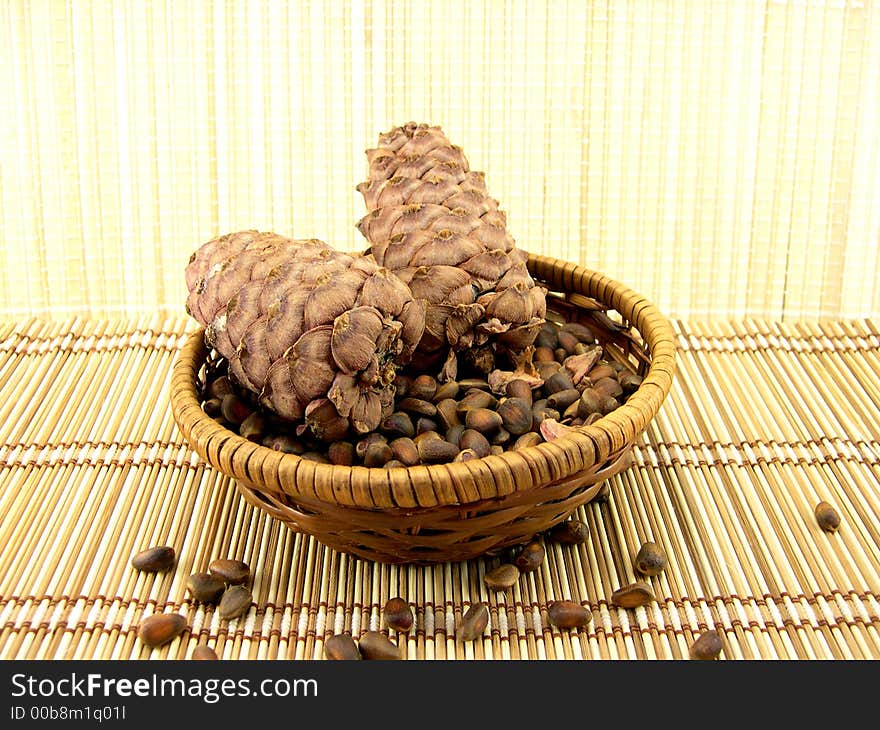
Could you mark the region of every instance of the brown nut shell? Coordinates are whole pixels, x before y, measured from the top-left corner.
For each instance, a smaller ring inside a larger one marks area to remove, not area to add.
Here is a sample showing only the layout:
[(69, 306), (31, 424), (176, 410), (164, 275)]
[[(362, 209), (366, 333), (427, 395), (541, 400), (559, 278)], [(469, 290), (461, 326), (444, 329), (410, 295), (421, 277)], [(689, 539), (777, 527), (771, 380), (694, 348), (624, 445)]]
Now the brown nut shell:
[(186, 585), (190, 594), (195, 601), (208, 604), (214, 604), (219, 601), (226, 588), (226, 583), (220, 578), (208, 572), (198, 572), (191, 575), (187, 578)]
[(361, 655), (365, 660), (401, 660), (400, 647), (379, 631), (368, 631), (358, 640), (358, 648)]
[(841, 520), (839, 515), (832, 505), (826, 501), (821, 501), (815, 506), (814, 515), (816, 520), (821, 529), (827, 532), (836, 532), (840, 525)]
[(525, 572), (532, 572), (538, 569), (544, 561), (545, 555), (545, 548), (540, 542), (532, 541), (523, 547), (516, 557), (514, 562), (520, 571)]
[(484, 583), (488, 589), (498, 591), (504, 591), (514, 586), (518, 580), (521, 572), (517, 566), (509, 563), (499, 565), (484, 574)]
[(570, 600), (559, 600), (551, 602), (548, 608), (548, 616), (550, 623), (558, 628), (565, 629), (570, 629), (582, 627), (588, 625), (592, 620), (592, 612), (580, 604)]
[(176, 556), (174, 548), (166, 545), (161, 545), (148, 548), (137, 553), (131, 558), (131, 564), (134, 569), (144, 572), (159, 572), (166, 571), (174, 566)]
[(611, 597), (611, 604), (618, 607), (630, 609), (646, 605), (655, 601), (655, 597), (649, 584), (642, 582), (634, 582), (634, 583), (621, 587), (614, 591)]
[(473, 641), (482, 636), (488, 623), (489, 616), (488, 605), (484, 602), (478, 602), (470, 606), (463, 616), (457, 630), (456, 637), (463, 641)]
[(643, 575), (651, 577), (658, 575), (665, 569), (667, 562), (666, 553), (660, 545), (654, 542), (646, 541), (641, 546), (634, 560), (634, 566), (635, 570)]
[(344, 634), (337, 634), (326, 639), (324, 643), (324, 655), (326, 660), (362, 660), (362, 656), (355, 641), (350, 635)]
[(570, 519), (559, 523), (548, 531), (547, 536), (551, 541), (564, 545), (575, 545), (585, 543), (589, 537), (589, 526), (581, 520), (574, 519)]
[(386, 603), (383, 610), (383, 614), (388, 627), (397, 631), (408, 632), (414, 623), (414, 619), (412, 610), (406, 601), (400, 597), (392, 597)]
[(193, 660), (218, 660), (219, 658), (216, 652), (213, 648), (206, 645), (199, 645), (193, 649), (190, 658)]
[(501, 426), (514, 436), (519, 436), (531, 430), (533, 421), (532, 416), (532, 412), (530, 403), (524, 399), (516, 397), (509, 397), (499, 404), (497, 408), (497, 413), (501, 419)]
[(712, 629), (704, 632), (698, 637), (689, 648), (689, 658), (692, 660), (713, 660), (718, 659), (722, 649), (722, 642), (720, 633), (716, 630)]
[(428, 439), (420, 440), (417, 445), (420, 458), (423, 463), (428, 464), (446, 463), (452, 461), (459, 452), (459, 448), (441, 438), (430, 438)]
[(244, 561), (232, 559), (215, 559), (208, 565), (208, 571), (230, 585), (242, 585), (248, 583), (251, 577), (250, 567)]
[(218, 605), (218, 615), (223, 620), (232, 620), (244, 615), (250, 609), (253, 600), (251, 592), (244, 585), (235, 585), (228, 588), (223, 594)]
[(138, 627), (138, 636), (142, 643), (151, 648), (155, 648), (170, 642), (183, 633), (187, 626), (187, 619), (182, 614), (154, 614), (142, 620)]

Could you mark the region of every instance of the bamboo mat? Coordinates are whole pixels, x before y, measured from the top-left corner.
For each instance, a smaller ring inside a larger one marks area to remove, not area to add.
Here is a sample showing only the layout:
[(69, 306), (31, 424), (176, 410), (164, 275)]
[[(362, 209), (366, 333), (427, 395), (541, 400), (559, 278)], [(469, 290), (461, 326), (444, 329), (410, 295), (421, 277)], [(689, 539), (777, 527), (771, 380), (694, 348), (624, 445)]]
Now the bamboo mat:
[[(634, 448), (632, 466), (610, 480), (610, 498), (578, 510), (591, 529), (590, 541), (578, 547), (548, 546), (547, 560), (537, 573), (526, 574), (509, 593), (486, 593), (481, 576), (498, 558), (426, 567), (376, 565), (336, 553), (280, 525), (244, 502), (228, 479), (202, 464), (178, 433), (167, 401), (171, 368), (190, 325), (187, 319), (0, 323), (0, 659), (72, 659), (187, 658), (197, 643), (211, 643), (224, 659), (322, 658), (323, 640), (335, 633), (379, 629), (384, 601), (397, 594), (409, 600), (417, 619), (411, 632), (399, 637), (409, 659), (681, 659), (697, 634), (710, 627), (721, 631), (725, 659), (880, 659), (880, 334), (871, 320), (788, 323), (755, 321), (675, 323), (680, 349), (676, 381), (660, 412)], [(255, 604), (244, 618), (227, 623), (188, 601), (185, 578), (218, 556), (244, 559), (253, 568)], [(608, 603), (612, 590), (635, 579), (631, 558), (646, 539), (661, 543), (670, 558), (665, 572), (650, 581), (658, 600), (643, 609), (616, 609)], [(159, 650), (148, 651), (135, 636), (141, 616), (178, 610), (187, 616), (192, 630)], [(547, 622), (547, 603), (558, 598), (588, 602), (594, 621), (580, 631), (558, 631)], [(135, 572), (128, 563), (133, 552), (159, 543), (175, 546), (179, 562), (172, 572), (154, 575)], [(477, 599), (489, 602), (490, 628), (481, 642), (455, 642), (454, 627), (464, 610)], [(814, 522), (813, 507), (824, 498), (836, 507), (843, 521), (836, 534), (823, 533)]]

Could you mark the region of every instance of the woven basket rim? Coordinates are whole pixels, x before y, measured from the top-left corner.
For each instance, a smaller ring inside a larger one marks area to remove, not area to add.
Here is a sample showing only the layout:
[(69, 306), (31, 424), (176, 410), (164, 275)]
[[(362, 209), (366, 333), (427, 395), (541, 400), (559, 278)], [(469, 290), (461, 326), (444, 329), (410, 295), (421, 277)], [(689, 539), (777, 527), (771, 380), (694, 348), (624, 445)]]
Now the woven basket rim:
[[(529, 269), (538, 266), (563, 267), (563, 278), (577, 279), (586, 294), (619, 313), (641, 335), (652, 356), (642, 384), (623, 404), (591, 425), (574, 428), (552, 441), (464, 462), (391, 468), (322, 464), (252, 442), (219, 424), (202, 409), (196, 392), (196, 377), (207, 355), (202, 326), (190, 333), (173, 366), (170, 398), (174, 420), (188, 442), (201, 457), (230, 476), (257, 484), (279, 482), (289, 497), (323, 501), (336, 506), (373, 509), (394, 508), (416, 509), (463, 504), (460, 494), (452, 485), (463, 482), (475, 484), (482, 500), (540, 487), (542, 483), (576, 473), (591, 465), (604, 461), (612, 453), (621, 449), (647, 426), (670, 390), (675, 366), (675, 336), (671, 325), (652, 302), (617, 281), (590, 269), (549, 257), (528, 254)], [(484, 479), (487, 469), (495, 476), (508, 474), (513, 484), (505, 484), (504, 492), (491, 493), (497, 479)], [(527, 484), (512, 477), (523, 472), (524, 464), (530, 471), (547, 476)]]

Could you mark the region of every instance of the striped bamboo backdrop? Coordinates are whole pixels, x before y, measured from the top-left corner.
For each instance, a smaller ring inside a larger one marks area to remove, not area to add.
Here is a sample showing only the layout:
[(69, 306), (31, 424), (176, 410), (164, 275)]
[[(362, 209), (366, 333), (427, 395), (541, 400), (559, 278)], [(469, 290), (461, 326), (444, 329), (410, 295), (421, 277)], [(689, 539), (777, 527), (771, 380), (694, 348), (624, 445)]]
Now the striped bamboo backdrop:
[(880, 308), (880, 8), (867, 0), (736, 1), (650, 0), (527, 2), (523, 0), (359, 0), (350, 2), (3, 0), (0, 17), (0, 317), (110, 317), (149, 314), (180, 316), (184, 302), (183, 266), (195, 246), (219, 233), (251, 227), (323, 239), (342, 249), (364, 246), (353, 224), (365, 211), (355, 188), (366, 172), (365, 151), (380, 132), (410, 120), (438, 123), (466, 152), (473, 168), (486, 171), (490, 192), (502, 203), (519, 246), (602, 271), (649, 297), (671, 317), (874, 317)]

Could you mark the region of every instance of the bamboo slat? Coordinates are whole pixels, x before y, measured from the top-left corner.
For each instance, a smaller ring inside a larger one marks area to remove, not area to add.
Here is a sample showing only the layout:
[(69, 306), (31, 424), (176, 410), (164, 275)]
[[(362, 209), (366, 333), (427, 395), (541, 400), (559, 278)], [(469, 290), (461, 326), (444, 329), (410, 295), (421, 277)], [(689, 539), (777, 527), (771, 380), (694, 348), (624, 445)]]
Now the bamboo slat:
[[(675, 321), (678, 369), (669, 396), (632, 451), (632, 466), (609, 479), (609, 500), (589, 502), (575, 513), (591, 527), (588, 543), (570, 547), (548, 544), (546, 561), (504, 594), (487, 591), (481, 577), (501, 560), (497, 556), (429, 566), (375, 564), (326, 548), (245, 502), (229, 479), (201, 462), (175, 428), (168, 399), (172, 364), (190, 328), (184, 319), (0, 322), (0, 659), (187, 658), (198, 643), (209, 643), (226, 659), (321, 659), (326, 639), (334, 633), (385, 630), (381, 608), (395, 594), (407, 599), (417, 620), (407, 635), (392, 634), (410, 659), (634, 659), (650, 661), (686, 659), (690, 643), (708, 627), (722, 632), (724, 659), (880, 660), (880, 332), (871, 320), (781, 322), (757, 320)], [(226, 623), (187, 596), (186, 577), (217, 557), (243, 558), (254, 570), (254, 605), (243, 619)], [(666, 570), (650, 581), (657, 600), (641, 609), (618, 609), (608, 601), (614, 589), (636, 579), (631, 558), (646, 539), (660, 543), (669, 555)], [(150, 613), (174, 611), (184, 613), (191, 629), (166, 647), (148, 651), (136, 637), (137, 622)], [(154, 544), (173, 544), (178, 554), (174, 571), (154, 575), (135, 572), (128, 563), (133, 552)], [(594, 618), (586, 628), (568, 632), (550, 626), (547, 605), (561, 598), (588, 604)], [(469, 644), (455, 639), (456, 623), (471, 604), (482, 599), (490, 606), (490, 626), (483, 638)], [(833, 503), (843, 519), (838, 533), (823, 533), (815, 523), (812, 509), (821, 498)]]

